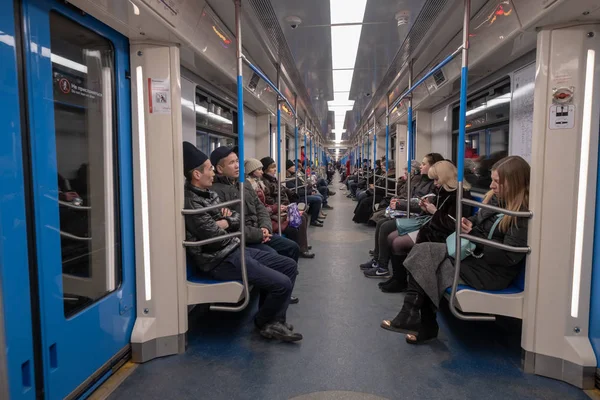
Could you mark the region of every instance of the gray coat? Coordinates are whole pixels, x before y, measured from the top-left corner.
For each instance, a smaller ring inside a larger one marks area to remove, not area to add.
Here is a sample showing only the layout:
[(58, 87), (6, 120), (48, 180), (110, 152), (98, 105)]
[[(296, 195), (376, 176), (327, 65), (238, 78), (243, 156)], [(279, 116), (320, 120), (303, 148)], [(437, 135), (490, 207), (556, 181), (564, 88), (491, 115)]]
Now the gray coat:
[[(205, 213), (190, 215), (185, 215), (186, 241), (199, 241), (212, 238), (234, 232), (240, 229), (240, 215), (236, 212), (232, 210), (232, 215), (229, 217), (223, 217), (219, 209), (216, 209)], [(209, 272), (221, 263), (228, 255), (239, 247), (240, 239), (236, 237), (226, 239), (200, 247), (188, 247), (185, 249), (197, 268), (204, 272)], [(184, 195), (184, 209), (200, 209), (221, 203), (216, 193), (212, 191), (195, 187), (186, 181)], [(227, 220), (230, 226), (225, 230), (221, 229), (215, 222), (223, 219)]]
[[(262, 227), (272, 233), (272, 226), (269, 213), (261, 202), (250, 183), (244, 181), (245, 209), (245, 239), (247, 244), (255, 244), (262, 243), (263, 239)], [(217, 175), (212, 188), (217, 194), (222, 202), (239, 199), (239, 191), (237, 182), (221, 175)], [(241, 210), (239, 204), (231, 207), (231, 209), (239, 213)]]

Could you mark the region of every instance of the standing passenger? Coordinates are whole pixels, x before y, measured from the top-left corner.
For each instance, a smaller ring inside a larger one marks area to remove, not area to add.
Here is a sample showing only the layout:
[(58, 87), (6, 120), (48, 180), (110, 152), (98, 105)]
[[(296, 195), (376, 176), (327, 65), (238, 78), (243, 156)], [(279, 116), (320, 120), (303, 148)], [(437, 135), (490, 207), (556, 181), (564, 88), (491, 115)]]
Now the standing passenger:
[[(250, 248), (245, 248), (245, 257), (249, 284), (258, 287), (261, 291), (261, 298), (259, 302), (259, 309), (254, 320), (256, 326), (263, 337), (276, 339), (289, 342), (302, 340), (302, 335), (293, 331), (293, 327), (286, 323), (286, 314), (297, 274), (297, 265), (294, 260), (277, 254)], [(210, 190), (215, 175), (213, 166), (206, 155), (189, 142), (183, 142), (184, 175), (186, 176), (184, 209), (198, 209), (218, 205), (220, 201), (216, 193)], [(233, 280), (241, 280), (241, 261), (240, 238), (233, 237), (199, 247), (187, 247), (187, 252), (197, 268), (204, 274), (216, 280), (228, 281)], [(240, 214), (225, 207), (198, 214), (185, 215), (186, 241), (199, 241), (213, 238), (237, 231), (240, 227)]]

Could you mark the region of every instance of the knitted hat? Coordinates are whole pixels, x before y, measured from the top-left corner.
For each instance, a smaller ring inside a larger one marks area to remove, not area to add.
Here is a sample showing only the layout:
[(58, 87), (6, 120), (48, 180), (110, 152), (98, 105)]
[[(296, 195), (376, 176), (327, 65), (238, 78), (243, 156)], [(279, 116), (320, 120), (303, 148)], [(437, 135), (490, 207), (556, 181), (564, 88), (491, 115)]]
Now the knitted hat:
[(245, 160), (244, 165), (246, 175), (250, 175), (251, 174), (255, 171), (263, 168), (263, 164), (258, 160), (254, 158), (249, 158)]
[(289, 169), (295, 165), (293, 161), (291, 160), (287, 160), (286, 163), (286, 170)]
[(260, 160), (262, 164), (264, 170), (268, 169), (271, 165), (275, 164), (275, 162), (273, 158), (269, 157), (265, 157)]
[(190, 171), (202, 165), (208, 160), (208, 156), (198, 149), (192, 143), (185, 141), (183, 144), (183, 163), (184, 177)]

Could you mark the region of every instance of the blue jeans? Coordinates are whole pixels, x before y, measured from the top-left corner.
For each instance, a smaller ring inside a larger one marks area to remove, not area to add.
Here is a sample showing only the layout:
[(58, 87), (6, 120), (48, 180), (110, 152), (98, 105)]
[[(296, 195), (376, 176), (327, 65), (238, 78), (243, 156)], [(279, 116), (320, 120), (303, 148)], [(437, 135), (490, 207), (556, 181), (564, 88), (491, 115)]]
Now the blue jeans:
[(322, 199), (320, 195), (309, 195), (308, 197), (307, 195), (307, 200), (309, 208), (308, 213), (310, 214), (311, 218), (311, 223), (316, 221), (319, 217), (322, 206)]
[(269, 242), (265, 243), (257, 244), (253, 244), (248, 246), (259, 250), (273, 253), (277, 253), (281, 255), (292, 259), (297, 262), (298, 261), (300, 249), (298, 244), (292, 240), (274, 234)]
[[(265, 324), (276, 321), (285, 322), (287, 310), (297, 274), (297, 263), (289, 258), (280, 255), (251, 248), (245, 248), (247, 274), (249, 284), (259, 288), (261, 292), (261, 299), (259, 303), (259, 309), (255, 317), (255, 325), (261, 329)], [(213, 279), (226, 281), (231, 280), (241, 280), (241, 250), (238, 248), (227, 256), (210, 274)]]

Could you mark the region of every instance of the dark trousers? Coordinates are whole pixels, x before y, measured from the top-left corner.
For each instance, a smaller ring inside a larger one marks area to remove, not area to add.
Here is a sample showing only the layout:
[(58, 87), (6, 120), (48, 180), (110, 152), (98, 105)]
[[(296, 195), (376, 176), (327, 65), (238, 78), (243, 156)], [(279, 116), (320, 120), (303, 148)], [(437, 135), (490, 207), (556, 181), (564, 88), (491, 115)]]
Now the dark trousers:
[(387, 239), (389, 234), (397, 229), (395, 219), (386, 219), (378, 222), (376, 226), (375, 237), (375, 241), (374, 258), (378, 263), (380, 267), (387, 269), (390, 257), (390, 249), (388, 246)]
[[(261, 329), (265, 324), (276, 321), (285, 322), (287, 310), (297, 274), (297, 263), (291, 259), (277, 254), (252, 248), (245, 248), (247, 274), (249, 284), (258, 288), (261, 292), (261, 298), (258, 312), (255, 317), (255, 324)], [(241, 280), (241, 250), (237, 249), (229, 255), (214, 269), (210, 273), (213, 279), (220, 280)]]
[(321, 196), (313, 195), (309, 195), (308, 197), (307, 195), (307, 200), (309, 208), (308, 211), (311, 217), (311, 222), (315, 222), (318, 218), (319, 217), (322, 206), (322, 200)]
[(302, 222), (299, 228), (293, 228), (289, 225), (283, 232), (287, 238), (297, 243), (302, 253), (308, 251), (308, 237), (307, 228), (309, 223), (308, 214), (304, 213), (302, 215)]
[(256, 244), (249, 245), (248, 247), (254, 248), (259, 250), (278, 254), (292, 259), (297, 262), (299, 257), (300, 248), (298, 244), (292, 240), (282, 237), (278, 235), (273, 235), (270, 241), (266, 243)]

